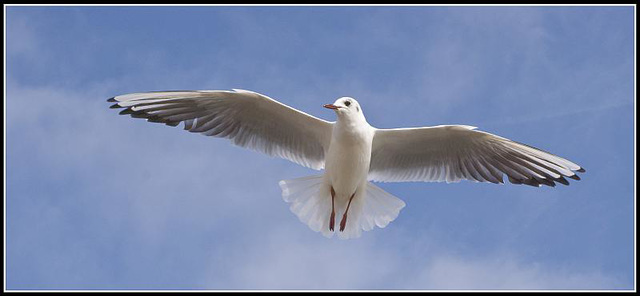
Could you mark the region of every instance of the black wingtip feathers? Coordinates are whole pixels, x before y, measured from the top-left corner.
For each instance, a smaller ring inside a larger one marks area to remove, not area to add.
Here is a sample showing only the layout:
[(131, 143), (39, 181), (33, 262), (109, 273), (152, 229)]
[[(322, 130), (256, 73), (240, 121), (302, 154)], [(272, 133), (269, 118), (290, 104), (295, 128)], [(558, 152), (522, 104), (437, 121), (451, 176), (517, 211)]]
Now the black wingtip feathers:
[(119, 115), (124, 115), (131, 114), (135, 113), (129, 108), (125, 109), (119, 112)]
[(569, 181), (567, 180), (562, 176), (558, 177), (560, 178), (555, 178), (554, 181), (555, 181), (562, 184), (567, 185), (567, 186), (570, 185)]
[(581, 180), (581, 178), (576, 174), (575, 174), (571, 176), (567, 176), (570, 178), (574, 180)]

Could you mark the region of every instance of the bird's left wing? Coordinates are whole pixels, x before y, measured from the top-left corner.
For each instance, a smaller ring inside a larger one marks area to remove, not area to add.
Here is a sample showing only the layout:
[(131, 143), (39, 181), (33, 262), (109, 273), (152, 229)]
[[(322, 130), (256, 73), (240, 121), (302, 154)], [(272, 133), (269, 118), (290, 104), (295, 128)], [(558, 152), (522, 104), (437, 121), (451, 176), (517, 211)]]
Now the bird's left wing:
[(262, 152), (269, 155), (283, 158), (313, 169), (322, 169), (324, 165), (324, 155), (328, 148), (333, 124), (290, 107), (258, 93), (243, 90), (223, 91), (210, 91), (174, 91), (137, 93), (117, 96), (108, 100), (116, 103), (110, 108), (126, 108), (119, 114), (129, 114), (135, 118), (145, 118), (150, 122), (157, 122), (175, 126), (183, 122), (185, 130), (206, 135), (231, 139), (233, 144)]
[(447, 125), (421, 128), (377, 129), (373, 141), (369, 179), (373, 181), (388, 182), (420, 181), (433, 182), (443, 181), (450, 182), (457, 182), (464, 179), (482, 182), (503, 183), (503, 174), (507, 175), (510, 183), (537, 186), (543, 185), (555, 186), (555, 182), (569, 185), (564, 176), (577, 180), (581, 179), (572, 171), (585, 172), (581, 167), (570, 161), (539, 149), (485, 132), (474, 130), (475, 127), (459, 125)]

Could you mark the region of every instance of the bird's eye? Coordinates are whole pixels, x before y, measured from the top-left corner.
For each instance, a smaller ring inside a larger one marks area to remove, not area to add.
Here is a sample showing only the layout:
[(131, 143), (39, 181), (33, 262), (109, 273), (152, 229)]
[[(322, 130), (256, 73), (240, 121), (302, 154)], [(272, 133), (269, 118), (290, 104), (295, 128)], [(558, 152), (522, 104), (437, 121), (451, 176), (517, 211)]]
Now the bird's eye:
[(345, 103), (345, 107), (346, 105), (347, 107), (351, 105), (351, 101), (345, 101), (344, 105)]

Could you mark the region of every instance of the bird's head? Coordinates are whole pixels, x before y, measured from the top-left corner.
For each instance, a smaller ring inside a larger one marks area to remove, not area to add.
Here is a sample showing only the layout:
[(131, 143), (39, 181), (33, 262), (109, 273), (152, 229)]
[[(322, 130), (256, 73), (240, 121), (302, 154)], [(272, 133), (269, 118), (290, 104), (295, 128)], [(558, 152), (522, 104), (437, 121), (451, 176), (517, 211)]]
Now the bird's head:
[(361, 108), (358, 102), (354, 98), (348, 97), (342, 97), (338, 99), (332, 104), (325, 104), (324, 107), (335, 111), (339, 118), (349, 119), (364, 118)]

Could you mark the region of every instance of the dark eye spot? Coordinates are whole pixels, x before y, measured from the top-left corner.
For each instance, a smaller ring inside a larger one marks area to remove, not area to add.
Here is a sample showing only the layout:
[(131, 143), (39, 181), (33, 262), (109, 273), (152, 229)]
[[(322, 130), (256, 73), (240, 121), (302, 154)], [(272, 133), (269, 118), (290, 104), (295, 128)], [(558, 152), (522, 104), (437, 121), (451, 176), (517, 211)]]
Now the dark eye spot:
[(344, 105), (345, 103), (345, 107), (346, 105), (347, 107), (351, 105), (351, 101), (345, 101)]

